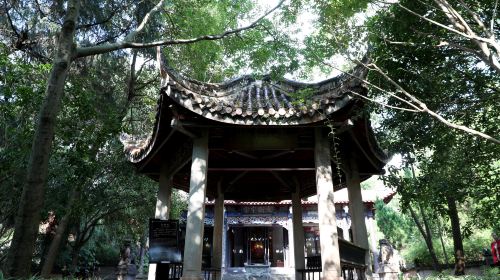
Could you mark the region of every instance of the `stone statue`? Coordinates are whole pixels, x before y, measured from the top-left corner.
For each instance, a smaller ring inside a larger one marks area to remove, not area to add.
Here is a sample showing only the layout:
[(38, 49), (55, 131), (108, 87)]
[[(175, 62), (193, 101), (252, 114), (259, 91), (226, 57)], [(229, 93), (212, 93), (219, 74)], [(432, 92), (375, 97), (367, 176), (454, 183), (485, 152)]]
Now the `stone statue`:
[(119, 263), (117, 269), (117, 280), (134, 280), (137, 274), (137, 269), (135, 263), (135, 256), (133, 253), (131, 246), (131, 240), (126, 240), (120, 252), (120, 258)]
[(379, 259), (380, 260), (378, 260), (381, 265), (384, 264), (389, 264), (392, 259), (394, 252), (394, 250), (391, 244), (390, 244), (388, 240), (384, 239), (383, 239), (379, 241), (380, 248)]
[(380, 249), (378, 261), (379, 263), (379, 269), (378, 271), (380, 279), (387, 280), (397, 280), (400, 273), (400, 268), (401, 258), (397, 250), (396, 251), (387, 239), (383, 239), (379, 241)]

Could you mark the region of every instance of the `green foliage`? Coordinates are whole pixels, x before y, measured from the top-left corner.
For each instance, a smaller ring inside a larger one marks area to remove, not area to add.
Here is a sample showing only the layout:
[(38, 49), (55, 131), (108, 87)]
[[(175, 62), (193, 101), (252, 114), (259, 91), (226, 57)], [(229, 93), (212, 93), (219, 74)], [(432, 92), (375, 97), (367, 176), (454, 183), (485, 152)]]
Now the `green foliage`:
[[(402, 255), (405, 261), (406, 265), (410, 267), (413, 266), (428, 267), (432, 267), (432, 259), (429, 253), (429, 251), (423, 239), (421, 238), (408, 243), (406, 248), (402, 251)], [(445, 264), (445, 259), (441, 250), (437, 250), (436, 252), (438, 259), (441, 264)], [(435, 248), (440, 248), (440, 244), (435, 240), (433, 242)], [(452, 252), (454, 248), (448, 248), (448, 252)]]
[[(478, 230), (471, 236), (464, 239), (464, 250), (466, 263), (469, 262), (477, 262), (483, 260), (483, 253), (484, 249), (488, 249), (490, 247), (491, 237), (491, 230)], [(406, 248), (402, 251), (402, 255), (406, 262), (407, 266), (415, 265), (417, 260), (419, 265), (420, 266), (425, 266), (432, 267), (432, 260), (429, 254), (427, 247), (422, 239), (416, 239), (406, 243)], [(443, 252), (441, 249), (441, 245), (437, 239), (433, 240), (433, 241), (437, 256), (441, 264), (446, 264), (446, 260)], [(453, 262), (453, 258), (452, 254), (453, 250), (453, 246), (451, 238), (445, 235), (445, 246), (449, 259), (448, 261)]]
[[(242, 71), (252, 70), (252, 74), (265, 74), (269, 73), (279, 76), (298, 69), (298, 56), (296, 42), (286, 33), (280, 32), (293, 17), (292, 7), (285, 5), (281, 14), (275, 15), (277, 20), (264, 19), (258, 26), (239, 35), (226, 38), (222, 40), (201, 42), (196, 44), (169, 46), (165, 52), (169, 61), (176, 69), (190, 77), (203, 81), (218, 82), (237, 75)], [(192, 38), (208, 34), (219, 34), (231, 28), (236, 28), (242, 25), (241, 21), (248, 22), (259, 17), (264, 11), (256, 9), (256, 4), (252, 1), (189, 1), (171, 1), (170, 8), (172, 12), (167, 15), (168, 19), (166, 22), (175, 32), (172, 37), (179, 38)]]
[(187, 196), (182, 193), (181, 191), (177, 190), (173, 190), (172, 195), (172, 202), (170, 214), (170, 218), (173, 219), (178, 219), (181, 217), (181, 213), (186, 210), (188, 205), (187, 202)]
[(0, 260), (5, 255), (6, 244), (10, 241), (14, 219), (14, 215), (18, 205), (21, 193), (22, 179), (25, 175), (26, 164), (29, 158), (27, 151), (31, 148), (31, 139), (34, 132), (33, 125), (36, 119), (37, 108), (41, 103), (41, 99), (45, 85), (44, 78), (48, 72), (49, 64), (32, 64), (22, 58), (10, 57), (7, 49), (4, 45), (0, 44), (0, 96), (0, 198), (0, 225)]
[[(123, 77), (119, 73), (126, 72), (127, 62), (112, 56), (102, 56), (88, 64), (83, 63), (71, 70), (76, 74), (68, 81), (62, 109), (58, 119), (57, 135), (54, 141), (53, 154), (50, 161), (50, 170), (44, 209), (40, 209), (44, 218), (48, 211), (54, 211), (58, 220), (71, 210), (71, 231), (83, 247), (78, 249), (81, 258), (80, 263), (91, 263), (98, 257), (103, 257), (106, 261), (110, 261), (112, 248), (101, 248), (92, 244), (92, 235), (96, 227), (103, 226), (115, 238), (126, 236), (134, 236), (135, 241), (145, 234), (147, 219), (153, 213), (157, 185), (145, 177), (130, 176), (134, 171), (124, 158), (118, 137), (122, 127), (121, 120), (125, 112), (126, 102), (123, 95), (124, 89)], [(41, 103), (45, 84), (38, 85), (35, 81), (43, 81), (48, 72), (49, 65), (33, 62), (27, 63), (3, 50), (0, 55), (0, 69), (3, 79), (0, 85), (1, 118), (0, 127), (0, 156), (3, 163), (0, 167), (0, 190), (2, 197), (0, 215), (2, 225), (0, 239), (2, 244), (9, 241), (13, 222), (13, 216), (17, 207), (32, 138), (37, 108)], [(68, 208), (68, 199), (75, 190), (78, 194), (75, 203)], [(67, 257), (71, 256), (72, 244), (62, 244)], [(1, 246), (0, 257), (4, 254), (5, 246)], [(71, 260), (64, 261), (58, 264), (70, 264)], [(119, 244), (106, 242), (119, 248)], [(87, 247), (83, 246), (90, 240), (91, 244)], [(45, 250), (41, 246), (38, 255)]]
[[(107, 225), (109, 226), (103, 227), (97, 229), (93, 237), (89, 242), (86, 247), (93, 257), (94, 261), (95, 262), (102, 266), (115, 266), (120, 258), (120, 249), (122, 245), (120, 242), (124, 239), (126, 235), (115, 230), (114, 229), (115, 227)], [(69, 263), (67, 265), (69, 268)]]
[(1, 270), (0, 272), (0, 280), (22, 280), (20, 279), (27, 280), (41, 280), (42, 278), (36, 275), (34, 275), (28, 278), (22, 278), (8, 277), (8, 278), (4, 276), (3, 272)]
[[(451, 129), (426, 114), (395, 110), (386, 110), (378, 105), (371, 110), (382, 115), (379, 138), (390, 153), (399, 153), (405, 157), (406, 171), (412, 163), (418, 172), (416, 178), (402, 175), (397, 169), (388, 178), (388, 182), (397, 187), (402, 197), (402, 210), (415, 203), (422, 205), (427, 212), (444, 217), (448, 215), (447, 199), (456, 202), (460, 213), (460, 228), (464, 236), (472, 236), (478, 228), (494, 228), (500, 215), (498, 203), (500, 198), (498, 157), (500, 146)], [(479, 58), (472, 54), (456, 48), (439, 45), (445, 41), (466, 45), (471, 44), (454, 34), (410, 14), (396, 5), (389, 5), (378, 10), (375, 16), (367, 22), (366, 29), (371, 45), (370, 53), (374, 62), (395, 81), (434, 111), (452, 122), (479, 130), (491, 135), (499, 135), (498, 87), (500, 76), (480, 63)], [(432, 1), (398, 1), (403, 5), (416, 12), (440, 22), (447, 22), (445, 16)], [(397, 107), (407, 107), (405, 103), (389, 97), (382, 91), (372, 88), (369, 96)], [(370, 82), (386, 90), (397, 92), (396, 88), (379, 75), (371, 72), (368, 77)], [(491, 7), (485, 1), (478, 1), (470, 7), (485, 19), (492, 15)], [(467, 249), (466, 258), (474, 258), (479, 248)], [(461, 5), (453, 3), (466, 18), (470, 15)], [(481, 244), (480, 240), (470, 243), (466, 239), (465, 244)], [(450, 228), (445, 219), (445, 228), (448, 232)]]
[(290, 95), (293, 100), (294, 105), (303, 105), (307, 106), (313, 100), (311, 99), (315, 93), (313, 88), (303, 88), (291, 93)]
[(494, 280), (498, 279), (498, 276), (500, 272), (500, 268), (495, 268), (485, 267), (482, 272), (481, 276), (474, 275), (454, 276), (446, 272), (438, 273), (439, 274), (429, 276), (424, 279), (429, 280)]
[(393, 209), (390, 205), (386, 205), (382, 200), (377, 200), (375, 203), (376, 214), (375, 218), (379, 229), (383, 233), (385, 238), (398, 249), (401, 249), (404, 244), (408, 244), (410, 240), (414, 240), (412, 232), (415, 232), (415, 227), (413, 223), (410, 218), (403, 214)]

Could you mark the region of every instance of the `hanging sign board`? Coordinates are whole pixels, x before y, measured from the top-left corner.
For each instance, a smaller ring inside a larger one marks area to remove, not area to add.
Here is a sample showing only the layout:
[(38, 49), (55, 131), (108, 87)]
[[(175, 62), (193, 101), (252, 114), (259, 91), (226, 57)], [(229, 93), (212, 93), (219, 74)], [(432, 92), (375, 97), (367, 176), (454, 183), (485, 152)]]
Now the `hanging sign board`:
[(179, 220), (171, 220), (149, 219), (149, 263), (176, 262), (181, 262), (181, 254), (179, 248)]

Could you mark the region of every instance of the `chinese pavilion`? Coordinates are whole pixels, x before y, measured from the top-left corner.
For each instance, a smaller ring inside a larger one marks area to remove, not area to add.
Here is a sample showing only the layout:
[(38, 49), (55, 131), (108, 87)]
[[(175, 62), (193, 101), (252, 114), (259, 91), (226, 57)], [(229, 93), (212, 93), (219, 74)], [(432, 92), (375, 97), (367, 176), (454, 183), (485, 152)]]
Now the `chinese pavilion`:
[[(138, 171), (160, 182), (155, 216), (159, 219), (168, 219), (172, 187), (189, 192), (182, 280), (201, 279), (205, 209), (206, 198), (215, 199), (214, 214), (213, 267), (220, 268), (222, 263), (223, 200), (268, 202), (291, 199), (294, 255), (293, 263), (299, 280), (301, 271), (306, 268), (304, 250), (301, 198), (317, 195), (317, 209), (321, 256), (318, 265), (322, 272), (322, 279), (342, 279), (342, 265), (353, 261), (343, 258), (340, 253), (334, 199), (334, 191), (347, 187), (349, 199), (349, 211), (352, 222), (352, 245), (365, 251), (364, 263), (367, 277), (371, 276), (368, 242), (360, 183), (374, 174), (382, 174), (387, 157), (377, 144), (361, 99), (356, 95), (366, 95), (367, 89), (363, 83), (367, 71), (361, 64), (348, 73), (317, 83), (302, 83), (284, 79), (274, 80), (267, 76), (258, 78), (246, 76), (223, 83), (207, 83), (189, 79), (160, 63), (162, 81), (153, 133), (145, 140), (124, 139), (126, 154)], [(307, 98), (300, 99), (300, 94), (306, 94)]]

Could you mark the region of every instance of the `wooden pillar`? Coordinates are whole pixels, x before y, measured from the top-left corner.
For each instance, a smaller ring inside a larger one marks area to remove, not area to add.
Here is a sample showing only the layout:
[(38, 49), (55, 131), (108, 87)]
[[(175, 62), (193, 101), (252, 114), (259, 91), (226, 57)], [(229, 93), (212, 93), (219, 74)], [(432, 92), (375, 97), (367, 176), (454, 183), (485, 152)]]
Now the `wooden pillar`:
[(328, 139), (322, 132), (321, 128), (316, 128), (315, 133), (315, 155), (316, 177), (316, 181), (318, 201), (318, 215), (320, 234), (320, 240), (322, 267), (322, 279), (327, 280), (331, 280), (342, 279), (341, 274), (341, 270), (336, 219), (334, 199), (333, 179), (332, 174), (330, 154), (330, 147)]
[(213, 244), (212, 267), (217, 269), (221, 269), (221, 273), (217, 273), (217, 279), (215, 280), (221, 279), (222, 273), (222, 260), (223, 248), (224, 228), (224, 195), (221, 190), (221, 186), (219, 182), (218, 189), (218, 195), (215, 201), (214, 214), (214, 221)]
[(349, 208), (348, 206), (344, 206), (342, 209), (342, 220), (341, 224), (342, 234), (343, 239), (347, 241), (353, 241), (351, 240), (350, 239), (349, 233), (350, 227), (350, 223), (351, 223), (349, 215)]
[(295, 272), (295, 276), (296, 280), (301, 280), (303, 276), (299, 273), (297, 273), (297, 269), (304, 269), (305, 267), (304, 244), (305, 244), (304, 235), (303, 223), (302, 216), (302, 206), (301, 201), (300, 194), (297, 189), (296, 192), (292, 193), (292, 217), (294, 245), (294, 254)]
[(294, 247), (295, 247), (294, 243), (293, 222), (293, 207), (289, 207), (289, 215), (287, 223), (288, 239), (288, 255), (287, 262), (288, 266), (287, 267), (295, 269), (295, 258)]
[(360, 180), (358, 168), (354, 154), (351, 154), (349, 161), (349, 167), (347, 171), (347, 183), (349, 202), (349, 210), (351, 218), (351, 226), (353, 234), (353, 243), (365, 249), (366, 249), (365, 264), (367, 264), (367, 268), (366, 272), (367, 276), (371, 278), (372, 274), (371, 264), (369, 250), (369, 245), (367, 231), (365, 221), (365, 208), (362, 200), (362, 196), (360, 184)]
[[(172, 179), (172, 174), (167, 174), (167, 165), (163, 164), (160, 171), (159, 186), (156, 205), (155, 216), (156, 219), (168, 220), (170, 217), (171, 204), (172, 186), (173, 186)], [(156, 277), (156, 270), (157, 264), (149, 264), (148, 276), (148, 280), (154, 280)]]
[(185, 242), (182, 280), (202, 280), (201, 273), (202, 256), (205, 209), (205, 203), (207, 179), (208, 149), (208, 130), (203, 130), (201, 137), (193, 139), (193, 148), (190, 179), (190, 187), (188, 201), (188, 207)]
[[(281, 265), (284, 265), (284, 258), (283, 237), (283, 227), (281, 226), (273, 226), (272, 229), (272, 252), (269, 253), (273, 255), (273, 259), (277, 265), (277, 266)], [(278, 264), (280, 261), (279, 265)]]
[(165, 220), (169, 219), (170, 215), (171, 207), (171, 199), (173, 182), (172, 181), (172, 174), (166, 174), (166, 165), (163, 165), (160, 173), (159, 184), (159, 189), (157, 197), (156, 207), (155, 214), (155, 218)]
[(378, 250), (377, 248), (378, 244), (374, 227), (374, 215), (373, 210), (370, 210), (370, 215), (366, 218), (367, 229), (369, 233), (370, 241), (370, 246), (373, 257), (373, 269), (372, 274), (377, 273), (378, 273), (379, 268), (378, 257)]

